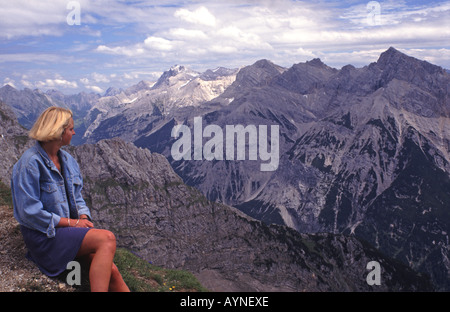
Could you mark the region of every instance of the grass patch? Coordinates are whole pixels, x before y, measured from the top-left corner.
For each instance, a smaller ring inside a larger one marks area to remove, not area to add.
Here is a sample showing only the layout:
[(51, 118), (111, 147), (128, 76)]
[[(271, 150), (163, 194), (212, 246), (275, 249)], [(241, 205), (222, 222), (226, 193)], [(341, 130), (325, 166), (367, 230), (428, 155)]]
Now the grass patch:
[(201, 285), (194, 275), (189, 272), (180, 270), (165, 269), (151, 264), (128, 251), (122, 248), (117, 248), (114, 261), (122, 275), (123, 278), (132, 292), (204, 292), (209, 291)]
[(12, 196), (10, 187), (6, 185), (2, 182), (0, 182), (0, 205), (6, 205), (10, 207), (12, 207), (13, 206), (12, 201)]

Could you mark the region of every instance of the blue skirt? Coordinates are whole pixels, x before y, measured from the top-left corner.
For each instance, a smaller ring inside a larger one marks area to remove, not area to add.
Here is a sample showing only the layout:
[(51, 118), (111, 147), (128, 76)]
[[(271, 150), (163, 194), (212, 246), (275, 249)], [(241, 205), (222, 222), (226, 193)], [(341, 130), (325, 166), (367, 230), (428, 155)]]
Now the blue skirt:
[(54, 237), (48, 238), (46, 234), (21, 226), (21, 231), (28, 251), (26, 255), (27, 258), (35, 263), (41, 271), (48, 276), (53, 277), (57, 276), (64, 272), (67, 268), (67, 264), (75, 259), (85, 235), (91, 228), (78, 228), (74, 227), (56, 228), (56, 233)]

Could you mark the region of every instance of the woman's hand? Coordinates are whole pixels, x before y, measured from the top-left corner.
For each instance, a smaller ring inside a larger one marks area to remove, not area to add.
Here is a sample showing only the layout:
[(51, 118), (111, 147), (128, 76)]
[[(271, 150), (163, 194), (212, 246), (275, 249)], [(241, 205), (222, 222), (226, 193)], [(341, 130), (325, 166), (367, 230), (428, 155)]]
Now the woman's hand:
[(76, 219), (62, 218), (57, 226), (58, 227), (77, 227), (90, 228), (94, 227), (93, 223), (86, 217), (81, 216), (80, 219)]
[[(90, 228), (94, 227), (92, 222), (89, 219), (85, 218), (81, 218), (79, 219), (73, 220), (74, 222), (74, 227)], [(71, 223), (72, 225), (72, 222)]]

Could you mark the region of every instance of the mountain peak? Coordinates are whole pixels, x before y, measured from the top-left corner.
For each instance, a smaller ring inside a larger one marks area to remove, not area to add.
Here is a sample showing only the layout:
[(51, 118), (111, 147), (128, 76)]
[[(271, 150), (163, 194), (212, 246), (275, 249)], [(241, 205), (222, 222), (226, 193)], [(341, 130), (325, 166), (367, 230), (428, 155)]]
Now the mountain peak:
[[(125, 90), (124, 89), (125, 94), (129, 96), (130, 95), (139, 91), (144, 90), (149, 90), (152, 88), (153, 84), (150, 82), (143, 80), (138, 83), (137, 84), (130, 87)], [(110, 96), (112, 95), (107, 95)]]
[(259, 68), (272, 67), (274, 66), (274, 63), (266, 59), (263, 59), (259, 60), (252, 65)]
[(115, 87), (109, 87), (106, 91), (104, 95), (105, 96), (114, 96), (120, 94), (122, 91), (122, 89), (119, 89)]
[(218, 78), (219, 77), (223, 77), (227, 76), (236, 75), (239, 69), (230, 69), (222, 67), (218, 67), (218, 68), (212, 70), (210, 69), (206, 70), (205, 72), (201, 74), (200, 78), (204, 80), (214, 80)]
[(0, 88), (0, 90), (4, 90), (6, 92), (15, 91), (16, 89), (12, 86), (9, 84), (5, 84), (4, 86)]
[(252, 65), (242, 68), (238, 73), (236, 79), (236, 84), (249, 87), (258, 86), (266, 84), (272, 79), (286, 70), (282, 67), (277, 65), (265, 59), (263, 59), (256, 62)]
[(393, 47), (391, 47), (381, 54), (376, 64), (382, 69), (393, 68), (396, 72), (398, 68), (403, 67), (412, 71), (420, 70), (424, 70), (430, 74), (438, 73), (439, 72), (444, 71), (440, 66), (434, 65), (426, 61), (420, 60), (414, 57), (405, 54), (401, 52)]
[(181, 74), (187, 75), (193, 77), (197, 77), (199, 74), (196, 72), (190, 70), (186, 67), (182, 65), (173, 65), (169, 70), (164, 72), (160, 77), (154, 86), (154, 88), (160, 87), (162, 85), (167, 85), (169, 84), (169, 80), (172, 76), (173, 77), (177, 76)]
[(400, 60), (404, 60), (406, 61), (409, 59), (413, 59), (413, 58), (399, 51), (393, 47), (390, 47), (389, 49), (382, 53), (381, 54), (377, 62), (377, 64), (382, 66), (383, 67), (389, 64), (395, 64), (399, 62)]
[(404, 54), (395, 48), (391, 46), (392, 47), (387, 48), (389, 49), (382, 53), (391, 54), (395, 54), (400, 53), (398, 54), (406, 55)]
[(182, 65), (175, 65), (171, 67), (169, 71), (172, 75), (175, 75), (184, 71), (186, 71), (186, 67)]
[(389, 48), (389, 49), (381, 54), (377, 62), (370, 65), (369, 68), (373, 68), (377, 71), (381, 70), (382, 74), (379, 81), (381, 85), (385, 85), (395, 78), (396, 79), (409, 82), (419, 86), (422, 88), (426, 86), (432, 89), (433, 81), (430, 77), (433, 75), (445, 74), (445, 70), (441, 67), (405, 54), (392, 47)]
[(322, 62), (320, 58), (316, 58), (314, 59), (310, 60), (312, 61), (307, 61), (306, 64), (311, 65), (317, 67), (319, 67), (328, 66)]

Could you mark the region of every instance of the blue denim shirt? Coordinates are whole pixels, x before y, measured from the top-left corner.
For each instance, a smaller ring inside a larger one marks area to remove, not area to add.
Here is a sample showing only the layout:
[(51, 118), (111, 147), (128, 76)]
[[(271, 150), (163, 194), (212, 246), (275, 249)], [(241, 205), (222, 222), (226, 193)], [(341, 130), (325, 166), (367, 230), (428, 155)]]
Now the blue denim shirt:
[(25, 152), (19, 160), (14, 166), (11, 181), (11, 187), (13, 199), (14, 215), (18, 222), (24, 226), (45, 233), (49, 237), (55, 237), (55, 228), (60, 221), (60, 218), (79, 218), (80, 215), (85, 214), (91, 218), (89, 209), (81, 195), (82, 185), (82, 179), (79, 167), (74, 158), (68, 153), (62, 150), (59, 151), (62, 174), (56, 167), (40, 144), (37, 141), (36, 144)]

